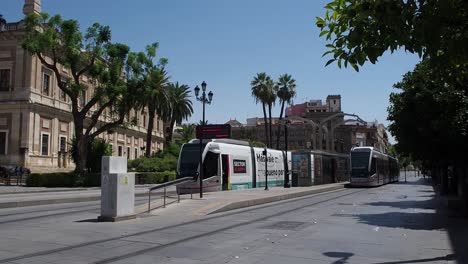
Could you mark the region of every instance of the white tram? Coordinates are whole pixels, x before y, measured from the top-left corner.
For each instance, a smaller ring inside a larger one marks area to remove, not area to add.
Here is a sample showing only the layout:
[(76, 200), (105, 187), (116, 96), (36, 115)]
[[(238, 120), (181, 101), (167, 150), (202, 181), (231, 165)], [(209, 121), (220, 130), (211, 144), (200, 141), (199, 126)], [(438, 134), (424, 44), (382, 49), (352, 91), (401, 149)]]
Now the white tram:
[(353, 186), (378, 186), (393, 182), (397, 182), (399, 179), (399, 171), (398, 160), (393, 157), (382, 153), (371, 147), (356, 147), (351, 150), (351, 171), (350, 184)]
[[(238, 140), (226, 139), (202, 140), (203, 174), (203, 189), (207, 192), (211, 191), (243, 189), (261, 187), (265, 187), (265, 155), (263, 154), (264, 148), (259, 148), (251, 147), (248, 142)], [(177, 178), (190, 177), (197, 178), (199, 169), (200, 145), (198, 139), (194, 139), (182, 146), (177, 167)], [(291, 169), (291, 155), (289, 151), (286, 158), (285, 151), (267, 149), (267, 164), (268, 186), (282, 186), (284, 182), (285, 162), (288, 162), (289, 169)], [(182, 184), (177, 187), (179, 193), (195, 193), (199, 191), (199, 180), (195, 182), (189, 182)]]

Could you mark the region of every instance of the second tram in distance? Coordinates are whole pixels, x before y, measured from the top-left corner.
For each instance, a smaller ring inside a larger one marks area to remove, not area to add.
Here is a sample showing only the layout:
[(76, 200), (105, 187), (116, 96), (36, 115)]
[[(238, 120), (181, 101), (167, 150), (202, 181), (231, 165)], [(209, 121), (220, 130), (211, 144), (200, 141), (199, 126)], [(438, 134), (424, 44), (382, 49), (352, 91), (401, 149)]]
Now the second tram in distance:
[(371, 147), (356, 147), (351, 150), (351, 171), (350, 184), (353, 186), (378, 186), (393, 182), (397, 182), (399, 179), (399, 169), (398, 160), (393, 157), (382, 153)]

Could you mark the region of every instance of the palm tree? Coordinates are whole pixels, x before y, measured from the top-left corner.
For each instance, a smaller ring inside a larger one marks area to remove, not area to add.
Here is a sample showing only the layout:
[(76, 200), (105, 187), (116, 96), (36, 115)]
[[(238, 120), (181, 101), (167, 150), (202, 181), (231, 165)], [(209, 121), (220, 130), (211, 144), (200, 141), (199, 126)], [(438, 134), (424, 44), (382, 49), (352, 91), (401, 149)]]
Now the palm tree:
[(172, 140), (174, 125), (177, 123), (181, 124), (184, 119), (187, 120), (193, 113), (192, 101), (188, 98), (190, 98), (189, 92), (190, 88), (186, 85), (181, 85), (177, 82), (169, 84), (168, 88), (169, 96), (170, 113), (169, 120), (169, 132), (166, 138), (166, 144), (168, 145)]
[[(277, 85), (277, 95), (281, 104), (281, 107), (279, 119), (281, 121), (283, 116), (285, 103), (291, 104), (293, 98), (295, 97), (296, 93), (295, 89), (296, 87), (295, 79), (293, 79), (291, 75), (285, 73), (279, 77), (279, 79), (276, 85)], [(280, 125), (278, 125), (277, 132), (277, 137), (276, 148), (279, 149), (280, 135)]]
[(268, 105), (269, 117), (269, 144), (271, 148), (273, 145), (272, 123), (272, 107), (275, 103), (277, 98), (276, 86), (273, 80), (269, 77), (266, 83), (266, 104)]
[(195, 125), (191, 124), (183, 124), (180, 132), (183, 144), (187, 142), (195, 137)]
[(262, 73), (257, 73), (257, 74), (251, 82), (251, 93), (254, 98), (256, 103), (257, 103), (261, 102), (262, 104), (264, 117), (266, 145), (269, 146), (268, 126), (266, 110), (266, 105), (268, 101), (268, 83), (271, 78), (264, 72), (260, 72)]
[(146, 151), (145, 156), (149, 158), (151, 154), (152, 134), (154, 126), (154, 119), (157, 114), (162, 120), (167, 120), (167, 118), (170, 114), (169, 95), (167, 89), (168, 84), (169, 86), (169, 77), (166, 71), (162, 68), (156, 68), (151, 71), (148, 77), (148, 81), (145, 90), (145, 103), (148, 110), (149, 119), (148, 121), (146, 143)]
[(203, 126), (204, 125), (208, 125), (209, 120), (208, 122), (208, 120), (202, 121), (204, 120), (200, 120), (198, 124), (198, 125)]
[(149, 118), (147, 127), (146, 146), (146, 151), (145, 156), (149, 157), (151, 155), (152, 135), (154, 124), (154, 119), (157, 114), (162, 120), (167, 120), (167, 118), (170, 114), (170, 107), (168, 97), (167, 87), (169, 83), (169, 75), (164, 69), (168, 62), (167, 58), (160, 58), (158, 63), (156, 64), (152, 61), (155, 59), (159, 43), (156, 42), (146, 46), (145, 52), (131, 53), (129, 55), (127, 65), (127, 77), (131, 85), (137, 88), (138, 102), (135, 110), (142, 110), (146, 108), (148, 109)]

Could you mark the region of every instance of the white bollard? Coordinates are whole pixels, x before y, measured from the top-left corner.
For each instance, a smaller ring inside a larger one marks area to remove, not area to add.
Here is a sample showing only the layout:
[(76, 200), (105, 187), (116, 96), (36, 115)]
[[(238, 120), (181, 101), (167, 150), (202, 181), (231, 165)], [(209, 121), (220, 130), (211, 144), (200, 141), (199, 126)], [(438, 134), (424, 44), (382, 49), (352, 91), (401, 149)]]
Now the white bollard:
[(98, 218), (98, 221), (114, 222), (136, 218), (134, 207), (135, 187), (135, 173), (127, 173), (127, 161), (126, 157), (105, 156), (102, 157), (101, 178), (101, 214)]

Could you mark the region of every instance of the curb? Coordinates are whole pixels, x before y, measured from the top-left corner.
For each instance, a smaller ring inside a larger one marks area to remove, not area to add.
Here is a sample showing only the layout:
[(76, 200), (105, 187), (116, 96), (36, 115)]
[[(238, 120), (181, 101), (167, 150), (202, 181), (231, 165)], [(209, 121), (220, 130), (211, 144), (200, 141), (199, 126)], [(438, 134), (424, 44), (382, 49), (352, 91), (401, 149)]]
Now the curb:
[(222, 206), (207, 212), (206, 211), (206, 215), (224, 212), (233, 210), (238, 209), (270, 203), (279, 201), (301, 197), (325, 192), (337, 190), (345, 188), (345, 184), (337, 186), (332, 186), (320, 189), (314, 190), (310, 190), (299, 192), (286, 194), (282, 194), (274, 196), (254, 199), (235, 202), (223, 205)]

